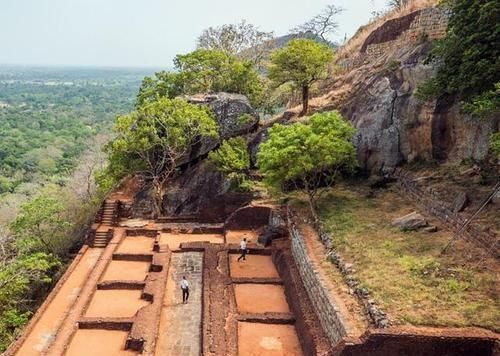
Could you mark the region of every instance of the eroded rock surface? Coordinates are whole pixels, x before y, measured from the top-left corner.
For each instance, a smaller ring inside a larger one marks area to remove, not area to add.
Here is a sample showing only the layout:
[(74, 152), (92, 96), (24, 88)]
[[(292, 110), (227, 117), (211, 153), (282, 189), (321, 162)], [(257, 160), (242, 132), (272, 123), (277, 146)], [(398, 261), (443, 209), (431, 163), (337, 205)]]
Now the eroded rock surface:
[(411, 213), (406, 215), (402, 217), (395, 219), (392, 223), (393, 226), (398, 227), (403, 230), (407, 230), (411, 231), (420, 229), (428, 226), (428, 223), (424, 217), (420, 214), (416, 212)]
[(206, 105), (213, 111), (216, 120), (219, 126), (219, 139), (205, 139), (191, 150), (190, 154), (183, 163), (189, 162), (204, 156), (219, 145), (221, 141), (233, 137), (245, 134), (255, 130), (259, 122), (259, 117), (256, 111), (252, 107), (247, 97), (239, 94), (221, 93), (216, 93), (212, 94), (201, 94), (185, 98), (190, 102), (199, 105)]

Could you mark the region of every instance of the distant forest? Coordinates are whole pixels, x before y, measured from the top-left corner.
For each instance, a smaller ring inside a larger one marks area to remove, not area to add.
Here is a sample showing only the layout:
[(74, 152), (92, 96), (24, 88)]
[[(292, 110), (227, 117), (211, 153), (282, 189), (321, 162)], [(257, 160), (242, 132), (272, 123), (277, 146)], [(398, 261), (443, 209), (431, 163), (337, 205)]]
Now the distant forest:
[(78, 162), (78, 158), (92, 141), (90, 138), (98, 133), (107, 133), (116, 115), (130, 110), (133, 106), (136, 94), (143, 77), (153, 71), (85, 69), (40, 69), (6, 68), (0, 67), (0, 194), (13, 193), (23, 183), (48, 179), (57, 181), (66, 176), (74, 169)]

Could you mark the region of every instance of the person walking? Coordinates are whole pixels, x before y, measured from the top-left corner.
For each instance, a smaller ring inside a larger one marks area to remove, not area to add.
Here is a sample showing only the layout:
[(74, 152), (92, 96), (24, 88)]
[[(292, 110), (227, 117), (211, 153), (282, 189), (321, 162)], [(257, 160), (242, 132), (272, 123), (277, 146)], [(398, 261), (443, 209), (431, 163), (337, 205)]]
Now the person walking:
[(246, 260), (246, 254), (248, 253), (247, 246), (247, 242), (246, 238), (243, 238), (240, 243), (240, 251), (241, 255), (238, 257), (237, 261), (238, 263), (241, 259)]
[(183, 304), (187, 304), (189, 296), (189, 284), (185, 276), (183, 276), (180, 284), (182, 292), (182, 296)]

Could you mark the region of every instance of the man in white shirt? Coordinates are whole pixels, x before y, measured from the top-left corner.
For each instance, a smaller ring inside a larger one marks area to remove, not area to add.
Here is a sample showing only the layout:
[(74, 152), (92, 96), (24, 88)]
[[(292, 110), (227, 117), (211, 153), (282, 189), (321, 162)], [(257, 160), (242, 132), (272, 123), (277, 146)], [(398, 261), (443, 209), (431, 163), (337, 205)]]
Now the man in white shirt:
[(247, 243), (246, 238), (243, 238), (240, 243), (240, 251), (241, 255), (238, 257), (237, 262), (241, 261), (239, 260), (241, 259), (246, 260), (246, 258), (245, 257), (248, 252), (247, 249)]
[(188, 302), (189, 294), (189, 284), (185, 276), (183, 276), (180, 284), (182, 292), (183, 305), (184, 304)]

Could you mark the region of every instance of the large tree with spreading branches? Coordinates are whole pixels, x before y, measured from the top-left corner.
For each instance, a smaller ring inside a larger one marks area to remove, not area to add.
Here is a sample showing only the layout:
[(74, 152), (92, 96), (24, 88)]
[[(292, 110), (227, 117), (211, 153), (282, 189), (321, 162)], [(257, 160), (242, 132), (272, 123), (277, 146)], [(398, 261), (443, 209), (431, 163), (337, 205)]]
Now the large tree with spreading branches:
[(114, 129), (117, 137), (106, 146), (110, 160), (110, 170), (119, 170), (123, 174), (137, 172), (153, 185), (154, 197), (155, 215), (160, 215), (166, 181), (173, 176), (179, 165), (189, 153), (192, 147), (205, 138), (218, 138), (218, 127), (213, 115), (208, 108), (195, 105), (181, 99), (160, 98), (159, 100), (140, 107), (132, 113), (118, 117)]

